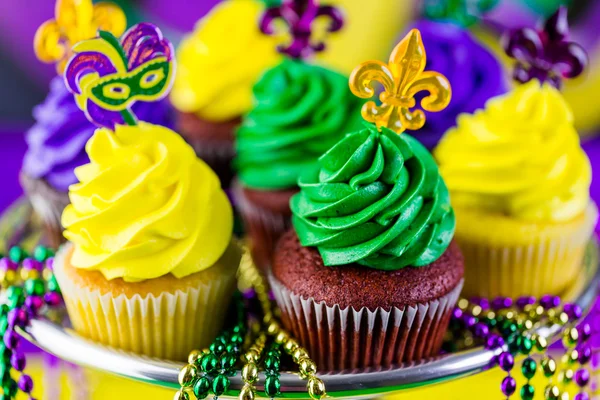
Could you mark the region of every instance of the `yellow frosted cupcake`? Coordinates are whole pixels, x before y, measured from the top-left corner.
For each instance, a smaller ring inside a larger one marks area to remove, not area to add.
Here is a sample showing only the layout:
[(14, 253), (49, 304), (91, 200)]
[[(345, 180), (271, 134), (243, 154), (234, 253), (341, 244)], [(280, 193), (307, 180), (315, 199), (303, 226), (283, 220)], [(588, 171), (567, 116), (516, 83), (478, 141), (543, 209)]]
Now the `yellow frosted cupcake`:
[(233, 220), (232, 209), (216, 175), (195, 153), (182, 137), (168, 128), (139, 121), (130, 108), (136, 101), (155, 102), (167, 94), (173, 77), (172, 46), (156, 26), (142, 22), (128, 30), (120, 40), (106, 32), (100, 32), (98, 38), (78, 43), (65, 71), (65, 83), (90, 120), (100, 126), (85, 146), (90, 162), (74, 170), (78, 182), (69, 188), (70, 204), (61, 216), (67, 243), (55, 258), (55, 274), (61, 288), (73, 327), (82, 335), (107, 345), (159, 358), (183, 360), (191, 349), (207, 347), (220, 329), (236, 284), (236, 272), (242, 255), (232, 238)]
[(242, 115), (249, 111), (252, 106), (252, 87), (266, 69), (277, 64), (281, 58), (276, 50), (278, 39), (264, 35), (259, 30), (258, 21), (265, 7), (261, 0), (227, 0), (214, 7), (209, 14), (199, 21), (194, 31), (185, 37), (177, 51), (178, 70), (171, 96), (171, 102), (178, 111), (177, 122), (177, 130), (194, 148), (199, 157), (206, 161), (217, 173), (227, 188), (232, 177), (231, 163), (234, 156), (234, 133), (238, 126)]
[(176, 133), (160, 126), (141, 123), (134, 127), (117, 125), (114, 132), (99, 128), (86, 146), (91, 162), (77, 169), (76, 174), (80, 182), (70, 187), (71, 204), (66, 208), (62, 220), (69, 244), (63, 247), (57, 256), (55, 270), (73, 326), (77, 332), (99, 342), (150, 356), (179, 360), (185, 358), (190, 349), (206, 347), (220, 329), (231, 295), (235, 288), (235, 276), (241, 253), (232, 241), (232, 210), (215, 174)]
[(458, 119), (457, 127), (448, 131), (434, 153), (440, 165), (440, 171), (450, 191), (457, 222), (456, 237), (465, 257), (465, 296), (506, 296), (558, 294), (570, 285), (580, 271), (583, 254), (595, 226), (598, 212), (590, 198), (591, 170), (589, 160), (580, 146), (571, 111), (560, 93), (552, 86), (534, 79), (503, 96), (490, 100), (484, 109), (472, 115), (461, 115)]

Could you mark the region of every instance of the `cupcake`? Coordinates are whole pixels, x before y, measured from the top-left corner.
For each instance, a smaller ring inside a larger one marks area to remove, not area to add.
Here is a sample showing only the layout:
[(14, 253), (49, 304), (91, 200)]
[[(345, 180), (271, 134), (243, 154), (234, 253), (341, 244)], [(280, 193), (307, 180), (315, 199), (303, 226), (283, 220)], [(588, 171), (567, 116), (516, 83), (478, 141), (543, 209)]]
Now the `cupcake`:
[(450, 128), (455, 126), (457, 117), (461, 113), (471, 113), (484, 107), (486, 101), (493, 97), (503, 94), (507, 91), (507, 84), (504, 74), (504, 69), (494, 55), (475, 39), (468, 30), (449, 22), (438, 22), (421, 20), (412, 25), (421, 32), (423, 43), (428, 50), (427, 69), (438, 71), (447, 77), (453, 89), (452, 101), (447, 108), (428, 117), (425, 126), (415, 133), (415, 137), (429, 149), (434, 148), (443, 134)]
[(344, 133), (361, 127), (360, 107), (362, 102), (351, 94), (344, 76), (323, 67), (296, 60), (287, 59), (267, 72), (254, 87), (255, 106), (244, 118), (237, 134), (237, 157), (235, 161), (237, 176), (235, 195), (251, 241), (254, 260), (262, 269), (268, 265), (276, 241), (290, 225), (291, 212), (289, 208), (290, 197), (298, 191), (298, 179), (302, 172), (316, 164), (318, 157), (342, 137)]
[[(386, 127), (388, 123), (401, 131), (414, 126), (415, 119), (424, 122), (424, 112), (409, 110), (416, 105), (414, 96), (424, 89), (431, 93), (421, 104), (428, 109), (443, 109), (451, 99), (447, 79), (434, 71), (425, 71), (425, 53), (418, 30), (414, 30), (395, 48), (388, 65), (375, 61), (364, 63), (353, 72), (350, 79), (352, 91), (366, 98), (373, 94), (371, 82), (379, 79), (384, 85), (381, 107), (369, 101), (363, 110), (364, 118), (374, 123), (344, 136), (318, 159), (318, 164), (305, 170), (299, 180), (300, 192), (291, 198), (292, 228), (281, 237), (274, 253), (270, 275), (271, 286), (282, 314), (282, 322), (308, 351), (320, 369), (331, 371), (373, 367), (383, 367), (433, 356), (439, 352), (454, 307), (461, 291), (464, 271), (462, 255), (453, 238), (455, 219), (447, 190), (432, 156), (416, 139), (404, 133), (399, 134)], [(396, 93), (403, 94), (401, 99), (391, 98)], [(413, 119), (404, 118), (412, 112)]]
[(465, 294), (489, 297), (554, 294), (559, 294), (573, 282), (581, 271), (583, 255), (597, 220), (597, 210), (590, 198), (591, 171), (589, 159), (581, 148), (570, 110), (560, 93), (552, 86), (532, 80), (504, 96), (490, 100), (483, 111), (459, 116), (457, 127), (448, 131), (434, 153), (440, 165), (440, 170), (449, 188), (457, 218), (456, 238), (464, 254), (466, 270)]
[[(484, 110), (460, 116), (456, 127), (447, 132), (434, 153), (439, 163), (441, 173), (449, 188), (457, 218), (456, 238), (464, 254), (466, 270), (465, 294), (490, 297), (552, 294), (557, 295), (569, 287), (581, 271), (584, 252), (593, 232), (598, 212), (590, 197), (591, 171), (590, 162), (580, 145), (571, 110), (561, 94), (553, 85), (559, 86), (561, 78), (575, 76), (583, 70), (586, 54), (574, 43), (566, 42), (564, 36), (551, 35), (556, 40), (547, 42), (539, 55), (549, 61), (544, 64), (534, 63), (522, 49), (527, 48), (531, 36), (517, 31), (505, 42), (508, 53), (518, 58), (514, 77), (524, 83), (505, 95), (489, 100)], [(566, 23), (566, 14), (559, 10), (545, 26), (550, 34), (556, 26), (563, 30)], [(556, 47), (564, 50), (556, 53)], [(565, 53), (568, 48), (573, 54)]]
[(177, 53), (178, 69), (170, 100), (178, 111), (177, 120), (178, 131), (194, 148), (198, 156), (208, 163), (217, 173), (224, 187), (228, 187), (233, 175), (231, 164), (234, 154), (234, 134), (242, 115), (249, 111), (252, 105), (252, 86), (266, 69), (277, 64), (280, 58), (276, 50), (277, 39), (262, 35), (256, 23), (265, 6), (258, 0), (227, 0), (217, 5), (208, 15), (198, 22), (195, 31), (183, 39)]
[(103, 31), (99, 38), (78, 43), (73, 49), (75, 55), (67, 64), (65, 82), (90, 120), (104, 127), (97, 129), (85, 147), (90, 162), (75, 169), (78, 182), (69, 188), (70, 203), (61, 216), (67, 242), (55, 257), (54, 272), (61, 289), (73, 327), (81, 335), (106, 345), (148, 356), (183, 361), (190, 349), (207, 347), (222, 327), (228, 305), (236, 286), (236, 272), (242, 255), (232, 238), (233, 212), (217, 176), (195, 153), (182, 137), (168, 128), (139, 121), (130, 109), (136, 100), (157, 101), (167, 94), (173, 77), (172, 46), (154, 25), (143, 23), (132, 27), (120, 40)]
[[(56, 248), (64, 240), (60, 220), (62, 212), (69, 202), (68, 187), (78, 182), (74, 172), (75, 168), (89, 162), (85, 149), (86, 142), (92, 137), (95, 127), (77, 106), (72, 94), (68, 91), (62, 78), (58, 76), (51, 81), (50, 92), (45, 101), (34, 109), (33, 113), (36, 123), (26, 134), (27, 148), (23, 162), (20, 178), (23, 187), (37, 214), (41, 216), (45, 226), (49, 244)], [(164, 101), (153, 103), (138, 103), (132, 109), (141, 120), (160, 125), (171, 126), (172, 120), (169, 105)]]
[(65, 210), (62, 220), (69, 243), (63, 246), (56, 257), (54, 269), (74, 329), (83, 336), (106, 345), (149, 356), (184, 361), (190, 349), (207, 347), (221, 328), (235, 285), (240, 252), (232, 239), (232, 209), (216, 175), (175, 132), (161, 126), (140, 122), (138, 126), (116, 125), (114, 132), (104, 128), (97, 130), (86, 148), (91, 161), (75, 170), (79, 183), (71, 186), (69, 193), (71, 203)]
[(436, 355), (440, 350), (453, 308), (461, 291), (463, 274), (463, 259), (457, 246), (452, 241), (455, 221), (447, 190), (432, 157), (418, 141), (406, 134), (398, 135), (385, 127), (379, 131), (375, 126), (369, 126), (342, 139), (319, 159), (319, 167), (302, 176), (300, 183), (300, 193), (291, 198), (293, 228), (280, 239), (274, 254), (270, 280), (285, 325), (308, 351), (320, 369), (332, 371), (400, 364)]
[[(76, 41), (92, 38), (99, 29), (118, 35), (122, 34), (126, 27), (126, 17), (122, 10), (112, 3), (100, 3), (93, 5), (91, 0), (84, 0), (75, 3), (67, 1), (57, 1), (55, 19), (43, 23), (36, 32), (34, 47), (37, 58), (42, 62), (55, 63), (59, 75), (50, 82), (50, 91), (45, 101), (34, 109), (33, 113), (36, 123), (26, 134), (28, 148), (24, 158), (20, 178), (22, 186), (35, 210), (43, 219), (46, 230), (47, 242), (56, 248), (63, 240), (60, 218), (64, 209), (69, 202), (68, 187), (78, 181), (73, 170), (89, 161), (85, 151), (85, 144), (92, 137), (95, 127), (78, 107), (73, 96), (67, 89), (62, 75), (66, 64), (72, 53), (70, 49)], [(140, 119), (157, 124), (169, 126), (171, 122), (170, 110), (166, 102), (157, 102), (149, 104), (138, 104), (132, 109)]]
[(265, 72), (253, 89), (254, 107), (243, 119), (237, 134), (235, 167), (237, 172), (234, 193), (251, 242), (250, 246), (255, 263), (264, 270), (269, 264), (276, 241), (289, 228), (291, 213), (289, 206), (290, 199), (298, 190), (297, 182), (301, 172), (315, 165), (318, 157), (336, 142), (344, 133), (358, 128), (361, 124), (360, 113), (361, 102), (352, 96), (347, 86), (347, 80), (343, 75), (321, 66), (309, 63), (308, 59), (325, 49), (325, 44), (312, 38), (312, 23), (316, 14), (330, 21), (328, 32), (336, 32), (343, 27), (343, 17), (337, 8), (310, 3), (304, 10), (298, 2), (284, 2), (280, 5), (268, 8), (260, 21), (261, 31), (268, 35), (275, 34), (275, 21), (282, 19), (291, 34), (290, 43), (276, 47), (287, 59)]

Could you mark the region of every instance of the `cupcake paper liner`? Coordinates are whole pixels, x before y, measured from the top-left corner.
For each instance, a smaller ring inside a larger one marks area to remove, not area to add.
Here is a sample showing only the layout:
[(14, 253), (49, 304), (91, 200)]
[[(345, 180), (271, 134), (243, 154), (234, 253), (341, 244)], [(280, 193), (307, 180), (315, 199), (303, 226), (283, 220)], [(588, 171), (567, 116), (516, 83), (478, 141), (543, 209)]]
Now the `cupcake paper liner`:
[[(559, 295), (571, 285), (581, 272), (583, 259), (587, 245), (592, 235), (597, 217), (596, 207), (591, 203), (584, 216), (575, 222), (555, 226), (551, 228), (537, 227), (527, 234), (521, 234), (517, 226), (499, 226), (491, 222), (479, 219), (480, 228), (476, 236), (471, 229), (465, 234), (459, 226), (455, 236), (465, 258), (465, 287), (462, 295), (469, 296), (493, 297), (500, 296), (517, 297), (526, 295), (538, 297), (547, 294)], [(457, 213), (459, 224), (471, 225), (470, 216), (461, 220), (461, 214)]]
[(43, 222), (48, 244), (54, 248), (58, 248), (59, 245), (65, 241), (62, 232), (61, 217), (64, 209), (70, 203), (69, 198), (67, 193), (62, 193), (55, 190), (42, 179), (35, 179), (21, 173), (20, 178), (21, 184), (35, 212), (39, 215)]
[(73, 328), (81, 335), (97, 342), (120, 349), (156, 358), (181, 361), (186, 359), (189, 352), (193, 349), (201, 349), (207, 347), (220, 331), (235, 285), (235, 274), (223, 275), (219, 278), (195, 287), (191, 286), (186, 290), (166, 291), (157, 296), (150, 294), (144, 296), (136, 295), (129, 297), (124, 294), (102, 293), (97, 289), (77, 286), (67, 277), (61, 267), (64, 255), (68, 246), (64, 246), (58, 254), (55, 264), (55, 273), (61, 289)]
[(387, 367), (434, 356), (439, 353), (451, 317), (452, 311), (458, 299), (462, 286), (462, 281), (451, 291), (443, 297), (425, 303), (387, 310), (380, 308), (372, 310), (363, 307), (358, 310), (352, 307), (343, 308), (338, 305), (330, 305), (300, 296), (292, 292), (271, 275), (269, 278), (274, 295), (282, 313), (282, 323), (308, 352), (320, 370), (339, 371), (373, 367)]
[(233, 188), (236, 201), (244, 223), (245, 229), (250, 239), (250, 247), (253, 259), (255, 263), (263, 272), (268, 270), (275, 246), (278, 240), (291, 226), (291, 211), (287, 214), (278, 213), (257, 205), (252, 202), (246, 197), (240, 184), (236, 182)]

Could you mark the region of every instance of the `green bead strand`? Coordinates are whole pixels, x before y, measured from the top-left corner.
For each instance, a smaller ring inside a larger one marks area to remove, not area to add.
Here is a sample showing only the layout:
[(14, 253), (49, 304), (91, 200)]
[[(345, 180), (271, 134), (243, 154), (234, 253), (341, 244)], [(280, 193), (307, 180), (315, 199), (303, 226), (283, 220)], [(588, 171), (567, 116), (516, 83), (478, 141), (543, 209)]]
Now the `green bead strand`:
[(226, 346), (222, 343), (222, 340), (219, 340), (219, 341), (212, 343), (209, 348), (210, 351), (215, 354), (220, 354), (224, 351)]
[(267, 371), (278, 371), (280, 367), (280, 360), (278, 357), (270, 355), (266, 357), (264, 362), (264, 366)]
[(208, 397), (211, 386), (211, 383), (208, 377), (204, 376), (201, 376), (196, 382), (193, 387), (193, 392), (197, 399), (204, 399)]
[(517, 333), (513, 333), (508, 339), (507, 343), (508, 345), (509, 352), (514, 355), (518, 353), (519, 353), (521, 346), (522, 341), (522, 337)]
[(280, 395), (281, 384), (280, 383), (279, 372), (281, 364), (280, 362), (281, 354), (281, 345), (274, 342), (271, 345), (266, 354), (267, 354), (263, 362), (266, 377), (265, 380), (264, 389), (266, 396), (272, 399)]
[(521, 370), (524, 377), (528, 379), (532, 379), (535, 375), (537, 369), (537, 365), (536, 361), (531, 358), (527, 358), (523, 361), (522, 365)]
[(233, 370), (237, 361), (237, 357), (233, 354), (229, 354), (227, 353), (221, 357), (220, 362), (220, 366), (223, 371), (226, 372)]
[(501, 331), (504, 337), (507, 337), (518, 332), (518, 325), (513, 322), (509, 320), (504, 320), (502, 323), (501, 327)]
[(223, 375), (218, 375), (213, 379), (212, 386), (213, 392), (216, 397), (220, 396), (227, 392), (229, 390), (230, 382), (227, 376)]
[(40, 262), (44, 262), (49, 258), (54, 256), (54, 252), (49, 248), (44, 246), (37, 246), (34, 251), (33, 255), (34, 259), (35, 259)]
[(24, 304), (25, 297), (23, 288), (16, 286), (11, 286), (6, 290), (7, 300), (7, 304), (10, 309), (18, 308)]
[(43, 296), (46, 290), (45, 287), (43, 280), (39, 279), (27, 279), (29, 280), (25, 281), (24, 288), (27, 295), (32, 295)]
[(15, 263), (21, 263), (27, 256), (27, 254), (21, 247), (15, 246), (9, 250), (9, 258)]
[(523, 336), (522, 337), (519, 348), (520, 353), (524, 355), (529, 355), (531, 352), (533, 348), (534, 344), (532, 340), (529, 337)]
[(535, 393), (535, 389), (532, 385), (528, 384), (526, 384), (521, 388), (520, 393), (520, 395), (522, 400), (533, 400)]
[(236, 311), (238, 318), (238, 323), (230, 330), (224, 332), (215, 339), (209, 347), (208, 352), (196, 358), (194, 362), (198, 368), (199, 372), (190, 385), (194, 394), (197, 399), (205, 399), (211, 392), (215, 395), (215, 399), (224, 394), (229, 390), (230, 384), (229, 376), (234, 376), (236, 372), (235, 367), (239, 358), (246, 330), (245, 325), (245, 312), (240, 293), (236, 293)]
[(279, 376), (275, 375), (270, 375), (265, 378), (265, 382), (264, 387), (265, 393), (269, 398), (273, 398), (277, 397), (280, 393), (281, 385), (279, 380)]
[(243, 342), (243, 337), (241, 334), (237, 333), (233, 335), (232, 335), (231, 339), (231, 343), (238, 344), (236, 345), (241, 345)]
[(212, 353), (210, 353), (203, 356), (200, 362), (200, 365), (201, 371), (210, 374), (214, 373), (217, 369), (218, 367), (218, 360), (216, 356)]
[(3, 336), (6, 332), (8, 328), (9, 324), (8, 325), (8, 320), (6, 316), (1, 316), (0, 319), (0, 335), (2, 335)]
[[(2, 373), (1, 382), (2, 386), (9, 385), (12, 378), (10, 372), (10, 367), (6, 368), (5, 369), (3, 375)], [(9, 357), (10, 359), (10, 356)]]
[(230, 343), (226, 345), (225, 352), (230, 353), (236, 353), (241, 351), (240, 346), (236, 344), (232, 343)]
[(16, 395), (18, 389), (17, 382), (11, 378), (5, 383), (3, 383), (2, 388), (5, 396), (9, 398), (14, 398)]
[(47, 282), (46, 281), (47, 290), (51, 292), (54, 292), (61, 293), (59, 285), (53, 274)]

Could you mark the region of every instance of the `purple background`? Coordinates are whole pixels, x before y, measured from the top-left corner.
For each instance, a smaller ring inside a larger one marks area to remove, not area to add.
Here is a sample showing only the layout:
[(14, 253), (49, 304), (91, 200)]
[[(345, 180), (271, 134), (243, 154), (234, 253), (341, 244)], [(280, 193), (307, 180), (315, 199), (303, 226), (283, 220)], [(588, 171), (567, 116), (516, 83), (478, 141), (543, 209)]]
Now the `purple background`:
[(24, 154), (25, 154), (26, 146), (24, 139), (23, 128), (15, 127), (10, 128), (6, 127), (0, 127), (0, 160), (2, 171), (0, 175), (2, 183), (2, 190), (0, 190), (0, 213), (4, 210), (15, 200), (22, 194), (22, 190), (19, 184), (18, 176)]

